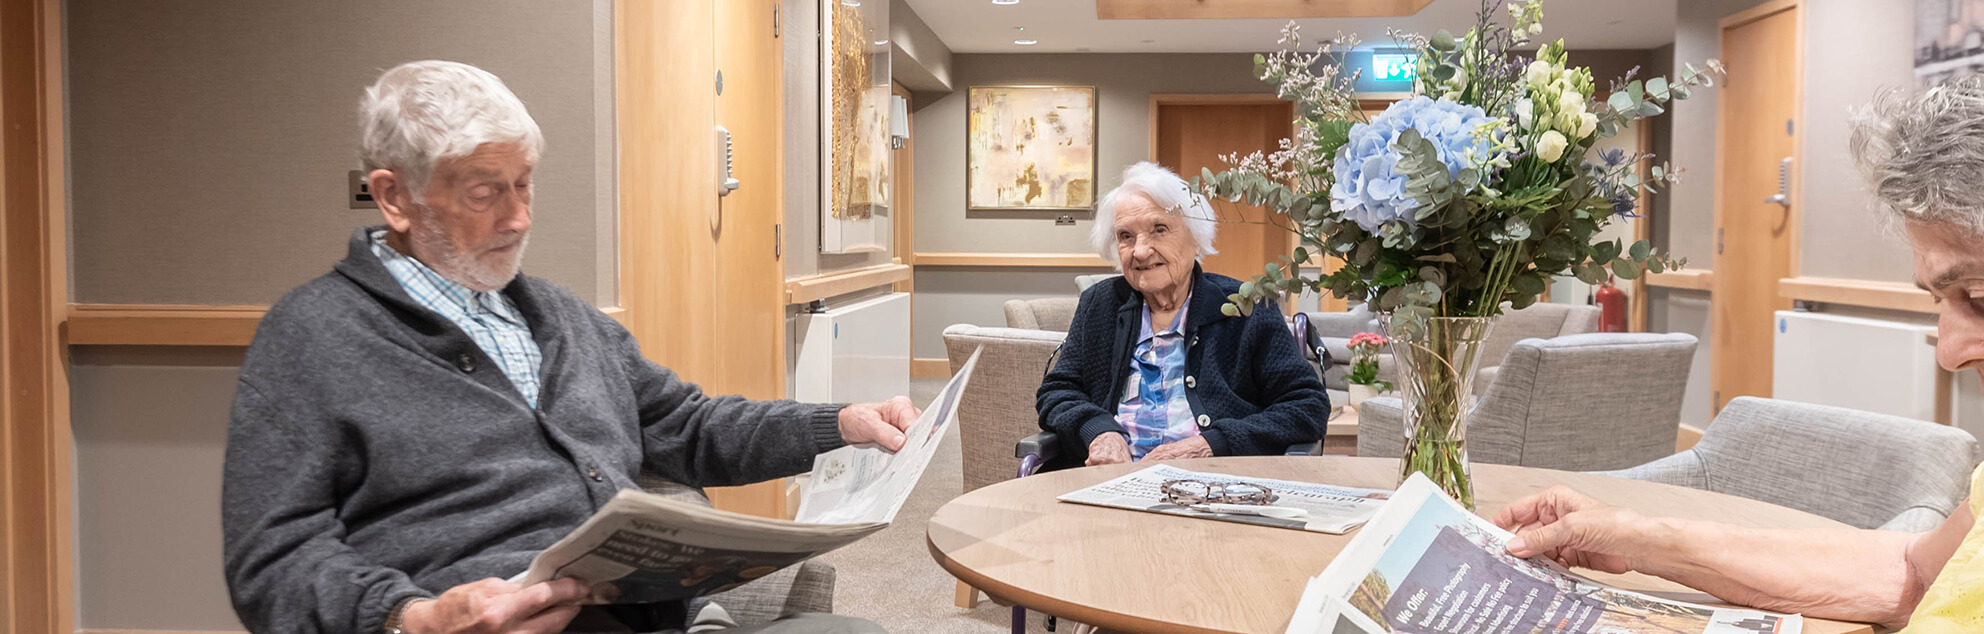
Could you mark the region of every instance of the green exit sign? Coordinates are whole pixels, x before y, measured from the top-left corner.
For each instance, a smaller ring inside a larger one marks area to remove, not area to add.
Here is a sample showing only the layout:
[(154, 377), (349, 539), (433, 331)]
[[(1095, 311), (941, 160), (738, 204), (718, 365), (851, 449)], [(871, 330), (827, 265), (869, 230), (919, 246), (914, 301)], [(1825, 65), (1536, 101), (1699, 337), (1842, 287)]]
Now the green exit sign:
[(1373, 54), (1372, 59), (1372, 79), (1376, 81), (1410, 81), (1415, 78), (1416, 56), (1407, 54)]

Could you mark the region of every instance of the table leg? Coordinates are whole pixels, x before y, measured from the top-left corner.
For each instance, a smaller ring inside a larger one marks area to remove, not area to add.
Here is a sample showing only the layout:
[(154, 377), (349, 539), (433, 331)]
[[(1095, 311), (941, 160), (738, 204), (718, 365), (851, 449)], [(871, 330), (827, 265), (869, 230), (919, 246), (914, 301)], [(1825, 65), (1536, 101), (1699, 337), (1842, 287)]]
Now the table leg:
[(979, 595), (976, 590), (961, 580), (956, 583), (955, 603), (959, 608), (971, 609), (976, 607), (980, 601)]

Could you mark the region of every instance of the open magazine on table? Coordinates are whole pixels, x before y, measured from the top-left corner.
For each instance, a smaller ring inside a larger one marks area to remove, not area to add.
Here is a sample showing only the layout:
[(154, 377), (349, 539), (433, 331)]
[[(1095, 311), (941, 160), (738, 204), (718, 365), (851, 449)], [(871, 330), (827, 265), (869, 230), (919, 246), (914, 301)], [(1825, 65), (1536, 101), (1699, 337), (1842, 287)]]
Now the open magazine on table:
[[(1377, 513), (1391, 495), (1391, 491), (1344, 487), (1312, 483), (1200, 472), (1159, 464), (1095, 485), (1059, 496), (1060, 501), (1337, 534), (1343, 534), (1364, 523)], [(1164, 483), (1172, 480), (1188, 480), (1217, 484), (1244, 483), (1267, 487), (1275, 497), (1267, 503), (1269, 515), (1257, 514), (1261, 510), (1244, 506), (1201, 509), (1180, 505), (1167, 500), (1162, 488)]]
[(976, 352), (906, 433), (905, 447), (893, 453), (874, 447), (845, 447), (817, 457), (797, 521), (764, 518), (725, 511), (640, 490), (623, 490), (578, 528), (535, 557), (529, 569), (511, 580), (526, 585), (572, 576), (594, 584), (588, 603), (637, 603), (676, 600), (722, 592), (861, 539), (888, 526), (923, 473), (946, 427), (956, 420), (957, 403), (977, 359)]
[(1505, 544), (1513, 535), (1463, 509), (1422, 475), (1414, 475), (1320, 575), (1310, 580), (1287, 632), (1291, 634), (1490, 634), (1513, 633), (1614, 634), (1639, 633), (1710, 634), (1799, 634), (1803, 617), (1736, 608), (1722, 608), (1670, 600), (1607, 586), (1570, 572), (1548, 560), (1522, 560), (1506, 553)]

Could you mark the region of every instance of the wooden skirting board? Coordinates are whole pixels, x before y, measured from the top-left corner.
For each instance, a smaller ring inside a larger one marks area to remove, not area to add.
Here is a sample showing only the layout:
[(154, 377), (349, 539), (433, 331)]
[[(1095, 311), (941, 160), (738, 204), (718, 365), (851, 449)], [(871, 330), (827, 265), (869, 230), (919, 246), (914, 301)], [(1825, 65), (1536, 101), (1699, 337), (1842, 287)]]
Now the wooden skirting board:
[(1024, 267), (1047, 268), (1114, 268), (1098, 255), (1082, 253), (916, 253), (913, 261), (919, 266), (956, 267)]
[[(150, 305), (127, 304), (71, 304), (66, 322), (68, 345), (144, 346), (213, 346), (244, 347), (250, 344), (256, 328), (268, 307), (260, 306)], [(624, 324), (626, 311), (620, 307), (609, 307), (601, 310)]]
[(951, 374), (948, 358), (913, 358), (911, 362), (911, 375), (912, 379), (925, 378), (949, 378)]
[(787, 304), (802, 304), (872, 288), (890, 285), (913, 278), (913, 268), (902, 263), (898, 258), (891, 263), (847, 271), (787, 281)]
[(1780, 279), (1779, 296), (1789, 299), (1932, 314), (1940, 312), (1931, 295), (1926, 291), (1905, 283), (1830, 278), (1797, 277)]

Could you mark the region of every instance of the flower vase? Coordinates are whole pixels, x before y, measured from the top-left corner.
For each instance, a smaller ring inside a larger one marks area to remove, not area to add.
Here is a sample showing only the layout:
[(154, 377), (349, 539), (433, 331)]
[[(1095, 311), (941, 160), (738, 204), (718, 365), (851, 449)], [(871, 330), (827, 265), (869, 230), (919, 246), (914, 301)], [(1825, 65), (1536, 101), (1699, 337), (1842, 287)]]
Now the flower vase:
[(1396, 365), (1396, 383), (1402, 399), (1404, 448), (1400, 477), (1401, 484), (1414, 473), (1423, 473), (1449, 495), (1472, 511), (1475, 503), (1466, 448), (1466, 427), (1475, 400), (1471, 384), (1479, 365), (1481, 348), (1493, 325), (1494, 317), (1436, 317), (1426, 319), (1423, 327), (1398, 328), (1390, 334), (1390, 346)]
[(1377, 396), (1380, 392), (1378, 385), (1372, 384), (1351, 383), (1346, 385), (1347, 396), (1347, 404), (1354, 409), (1360, 408), (1364, 402)]

